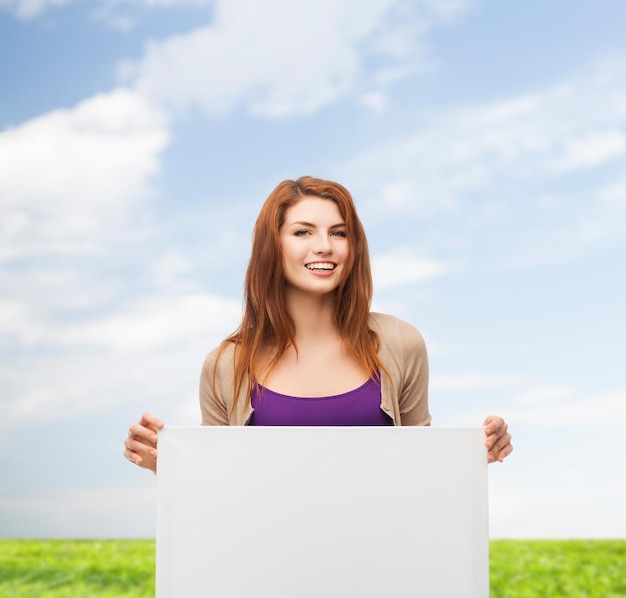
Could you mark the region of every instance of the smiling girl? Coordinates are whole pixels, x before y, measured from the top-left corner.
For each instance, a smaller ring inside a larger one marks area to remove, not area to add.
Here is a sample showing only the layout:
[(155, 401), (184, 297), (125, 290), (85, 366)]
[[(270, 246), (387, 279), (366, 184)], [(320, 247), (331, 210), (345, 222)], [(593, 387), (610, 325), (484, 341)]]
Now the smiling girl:
[[(336, 426), (431, 425), (428, 403), (428, 360), (424, 339), (415, 327), (392, 316), (370, 312), (372, 278), (366, 237), (349, 192), (337, 183), (304, 176), (296, 181), (284, 181), (268, 196), (255, 225), (252, 252), (245, 280), (245, 309), (240, 328), (207, 356), (200, 379), (200, 403), (203, 425), (331, 425)], [(146, 412), (138, 423), (130, 426), (123, 455), (135, 464), (156, 472), (158, 432), (164, 422)], [(513, 449), (504, 419), (490, 415), (484, 422), (489, 462), (502, 461)]]

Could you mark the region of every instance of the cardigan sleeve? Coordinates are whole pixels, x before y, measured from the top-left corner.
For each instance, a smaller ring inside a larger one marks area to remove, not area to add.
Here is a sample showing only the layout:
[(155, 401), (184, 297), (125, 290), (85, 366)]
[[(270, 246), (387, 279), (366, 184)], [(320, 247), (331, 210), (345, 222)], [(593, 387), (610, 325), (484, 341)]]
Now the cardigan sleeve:
[(228, 412), (224, 397), (223, 387), (224, 381), (219, 369), (220, 364), (225, 358), (224, 354), (219, 355), (219, 347), (208, 353), (201, 370), (199, 395), (202, 418), (202, 425), (229, 425)]
[(428, 426), (431, 422), (428, 403), (429, 366), (426, 345), (421, 334), (416, 328), (405, 322), (399, 321), (401, 335), (402, 363), (401, 386), (398, 390), (399, 394), (399, 406), (401, 425), (406, 426), (416, 425), (421, 426)]

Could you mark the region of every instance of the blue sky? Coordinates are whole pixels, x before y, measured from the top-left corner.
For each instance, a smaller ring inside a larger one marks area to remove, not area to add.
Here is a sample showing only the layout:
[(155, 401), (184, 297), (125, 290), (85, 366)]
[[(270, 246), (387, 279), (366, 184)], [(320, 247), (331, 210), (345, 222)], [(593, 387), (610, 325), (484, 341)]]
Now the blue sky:
[(263, 200), (279, 181), (305, 174), (338, 180), (352, 191), (370, 241), (376, 285), (374, 309), (392, 313), (416, 325), (425, 335), (431, 359), (431, 409), (436, 426), (473, 426), (492, 412), (508, 418), (516, 450), (506, 464), (490, 466), (491, 533), (495, 537), (626, 537), (626, 481), (622, 442), (626, 413), (625, 355), (626, 171), (626, 5), (616, 0), (506, 3), (493, 0), (320, 0), (295, 3), (284, 0), (0, 0), (0, 472), (0, 537), (153, 537), (155, 525), (154, 477), (123, 460), (122, 444), (128, 425), (148, 409), (177, 426), (198, 424), (197, 382), (204, 355), (237, 325), (252, 226)]

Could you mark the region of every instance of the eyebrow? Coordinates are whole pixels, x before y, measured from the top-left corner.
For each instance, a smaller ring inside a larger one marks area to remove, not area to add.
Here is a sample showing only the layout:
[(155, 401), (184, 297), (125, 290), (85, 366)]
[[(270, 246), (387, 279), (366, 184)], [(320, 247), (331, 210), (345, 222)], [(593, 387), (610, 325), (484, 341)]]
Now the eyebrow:
[[(290, 225), (288, 226), (302, 226), (312, 228), (317, 228), (317, 225), (304, 221), (296, 221), (288, 224)], [(332, 229), (338, 228), (342, 228), (346, 226), (345, 222), (340, 222), (342, 223), (335, 224), (330, 226), (329, 228)]]

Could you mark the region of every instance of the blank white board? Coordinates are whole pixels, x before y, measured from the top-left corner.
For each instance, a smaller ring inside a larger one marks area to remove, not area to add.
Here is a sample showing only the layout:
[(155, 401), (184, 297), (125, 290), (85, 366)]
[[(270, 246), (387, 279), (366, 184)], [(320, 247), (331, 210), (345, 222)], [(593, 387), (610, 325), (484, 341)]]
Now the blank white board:
[(489, 596), (487, 462), (483, 428), (363, 427), (167, 427), (158, 433), (156, 598), (202, 597), (229, 598), (406, 598), (481, 598)]

